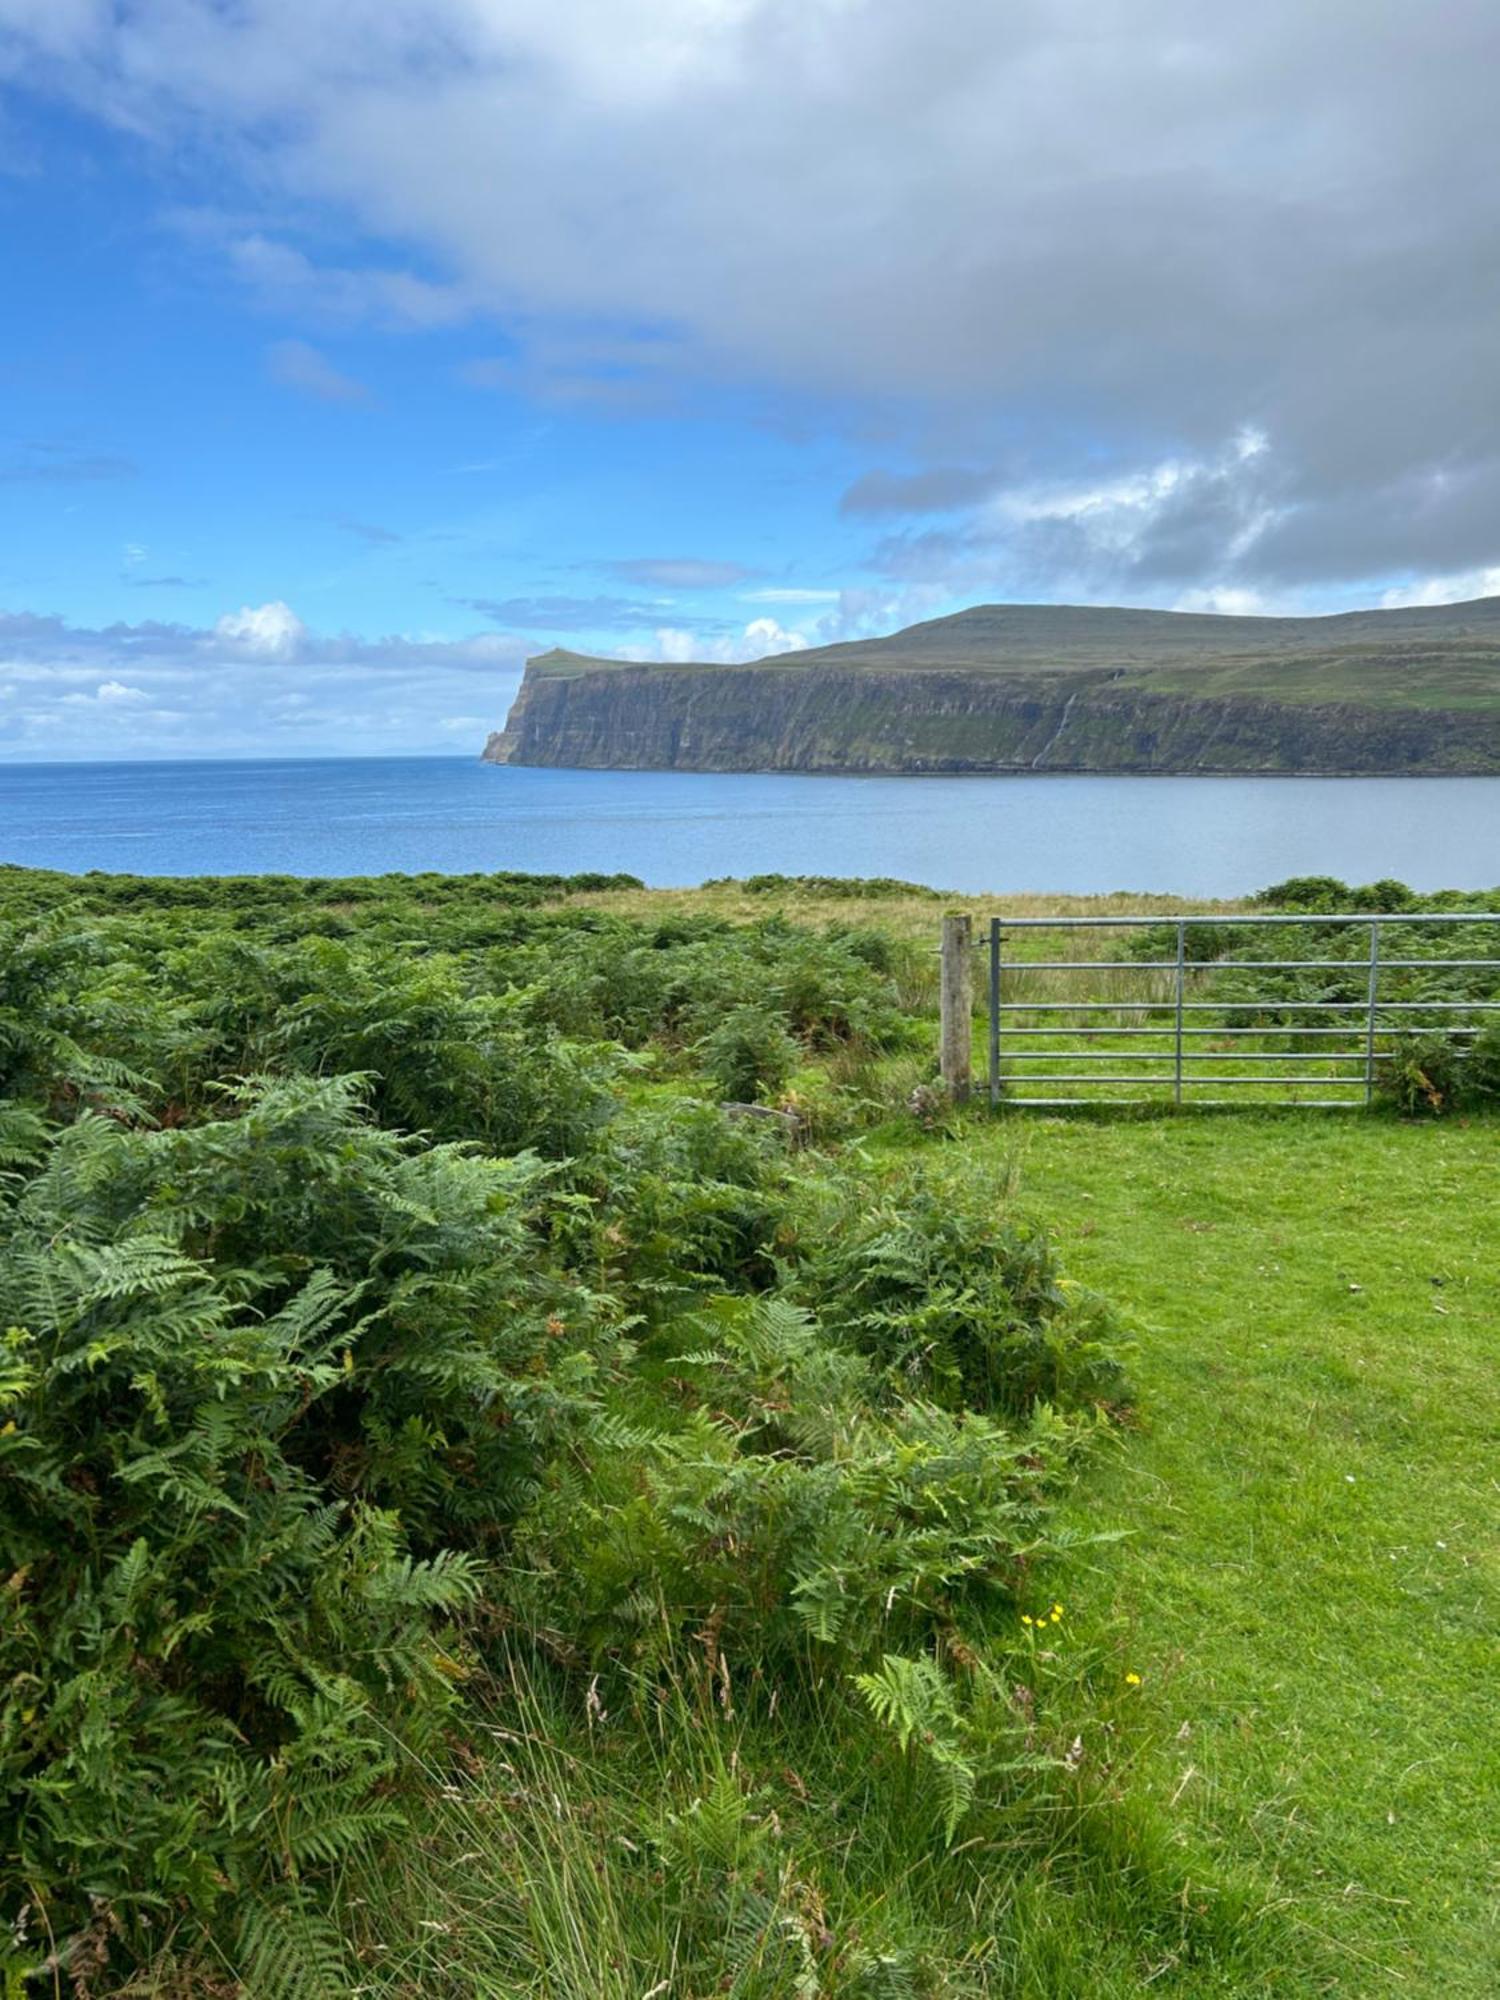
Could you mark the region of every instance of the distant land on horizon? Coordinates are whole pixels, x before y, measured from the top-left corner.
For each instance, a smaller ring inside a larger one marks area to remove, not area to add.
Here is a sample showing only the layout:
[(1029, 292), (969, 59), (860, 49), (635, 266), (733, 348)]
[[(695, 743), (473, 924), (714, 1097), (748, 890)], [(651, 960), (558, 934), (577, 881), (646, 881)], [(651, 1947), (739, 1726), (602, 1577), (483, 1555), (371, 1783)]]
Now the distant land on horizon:
[(1123, 774), (1500, 775), (1500, 596), (1466, 602), (1298, 618), (1058, 605), (982, 605), (882, 637), (781, 654), (747, 664), (664, 663), (590, 657), (557, 648), (531, 659), (504, 728), (487, 739), (484, 761), (572, 768), (833, 773), (1093, 772)]

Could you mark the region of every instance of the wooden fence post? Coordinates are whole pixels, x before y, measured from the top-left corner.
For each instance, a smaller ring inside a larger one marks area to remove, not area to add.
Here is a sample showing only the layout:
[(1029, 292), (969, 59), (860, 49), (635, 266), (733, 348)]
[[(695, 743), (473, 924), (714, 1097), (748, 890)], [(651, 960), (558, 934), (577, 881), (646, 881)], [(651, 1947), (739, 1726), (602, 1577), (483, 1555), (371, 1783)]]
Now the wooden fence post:
[(964, 1102), (970, 1093), (972, 1054), (972, 918), (966, 914), (956, 914), (943, 917), (940, 982), (940, 1071), (943, 1084), (957, 1102)]

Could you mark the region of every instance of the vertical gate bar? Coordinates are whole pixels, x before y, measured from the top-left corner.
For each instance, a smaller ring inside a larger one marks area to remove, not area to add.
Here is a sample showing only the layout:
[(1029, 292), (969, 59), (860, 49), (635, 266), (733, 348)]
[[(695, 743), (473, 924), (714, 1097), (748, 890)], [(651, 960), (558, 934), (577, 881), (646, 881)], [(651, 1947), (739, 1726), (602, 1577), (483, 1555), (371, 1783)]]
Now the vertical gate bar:
[(1367, 1108), (1373, 1103), (1377, 1001), (1379, 969), (1380, 926), (1373, 922), (1370, 927), (1370, 939), (1365, 1064), (1365, 1101)]
[(1179, 1106), (1182, 1102), (1183, 1090), (1183, 1047), (1185, 963), (1185, 942), (1186, 922), (1180, 919), (1177, 926), (1175, 1042), (1175, 1065), (1174, 1100)]
[(1000, 1095), (1000, 1040), (1001, 1024), (1000, 1003), (1001, 955), (1001, 921), (998, 916), (991, 919), (989, 946), (989, 1102), (992, 1110), (998, 1107)]

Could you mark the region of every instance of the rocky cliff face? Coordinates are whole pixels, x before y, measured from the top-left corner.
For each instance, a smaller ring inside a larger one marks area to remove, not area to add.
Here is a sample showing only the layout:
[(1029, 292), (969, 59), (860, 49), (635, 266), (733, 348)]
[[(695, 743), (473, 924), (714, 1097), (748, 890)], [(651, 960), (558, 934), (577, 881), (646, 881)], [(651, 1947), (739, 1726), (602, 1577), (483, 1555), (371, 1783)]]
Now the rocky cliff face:
[(559, 767), (870, 773), (1062, 772), (1380, 774), (1500, 774), (1500, 714), (1480, 709), (1411, 708), (1142, 690), (1118, 670), (1020, 676), (962, 670), (842, 671), (829, 659), (801, 666), (792, 659), (739, 668), (577, 663), (566, 672), (532, 662), (503, 731), (489, 737), (486, 761)]

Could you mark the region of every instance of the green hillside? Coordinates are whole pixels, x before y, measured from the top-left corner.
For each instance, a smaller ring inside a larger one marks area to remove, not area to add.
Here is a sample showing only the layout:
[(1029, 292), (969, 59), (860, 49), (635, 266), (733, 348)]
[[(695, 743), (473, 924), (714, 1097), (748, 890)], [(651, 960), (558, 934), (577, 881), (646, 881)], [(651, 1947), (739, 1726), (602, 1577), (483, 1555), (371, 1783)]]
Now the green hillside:
[(930, 772), (1039, 770), (1433, 775), (1500, 772), (1500, 597), (1465, 604), (1359, 612), (1319, 618), (1270, 618), (1069, 606), (984, 605), (881, 638), (807, 650), (739, 666), (610, 660), (555, 649), (532, 660), (504, 730), (489, 738), (487, 761), (607, 768)]

